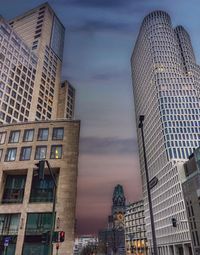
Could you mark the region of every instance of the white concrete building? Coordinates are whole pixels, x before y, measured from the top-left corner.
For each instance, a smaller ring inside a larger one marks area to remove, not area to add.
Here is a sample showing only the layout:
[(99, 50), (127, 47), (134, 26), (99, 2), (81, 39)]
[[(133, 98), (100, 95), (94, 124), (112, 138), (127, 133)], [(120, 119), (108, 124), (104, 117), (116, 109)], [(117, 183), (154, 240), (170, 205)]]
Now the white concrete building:
[(87, 246), (88, 245), (93, 245), (91, 246), (95, 245), (94, 246), (98, 244), (98, 238), (92, 235), (85, 235), (75, 238), (74, 247), (74, 255), (80, 255), (83, 248)]
[(146, 255), (147, 253), (147, 245), (146, 232), (145, 225), (144, 208), (144, 204), (143, 200), (141, 200), (127, 205), (126, 210), (124, 222), (125, 224), (125, 232), (126, 250), (126, 254), (137, 253), (141, 254), (142, 255)]
[[(158, 184), (151, 190), (157, 242), (159, 249), (159, 254), (173, 254), (177, 255), (182, 254), (192, 254), (191, 245), (191, 241), (183, 195), (179, 170), (183, 163), (192, 152), (194, 148), (199, 146), (200, 139), (199, 78), (199, 66), (197, 66), (189, 36), (185, 29), (181, 25), (173, 29), (169, 15), (162, 11), (155, 11), (146, 16), (143, 21), (133, 52), (131, 60), (136, 119), (138, 126), (140, 114), (145, 116), (144, 125), (144, 135), (149, 176), (150, 180), (156, 176), (158, 179)], [(145, 177), (141, 133), (141, 129), (138, 129), (138, 139), (140, 159), (141, 171), (143, 185), (144, 201), (147, 237), (150, 242), (152, 241), (150, 220)], [(171, 219), (174, 217), (181, 223), (175, 228), (173, 227)]]

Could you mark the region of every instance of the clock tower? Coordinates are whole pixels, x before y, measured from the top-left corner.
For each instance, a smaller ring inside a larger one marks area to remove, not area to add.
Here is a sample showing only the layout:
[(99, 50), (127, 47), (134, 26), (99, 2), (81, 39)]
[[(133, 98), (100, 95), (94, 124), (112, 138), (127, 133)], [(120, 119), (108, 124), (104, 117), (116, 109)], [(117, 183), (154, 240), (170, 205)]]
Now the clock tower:
[(124, 227), (125, 227), (124, 223), (124, 219), (126, 208), (126, 203), (125, 205), (126, 200), (124, 194), (123, 188), (119, 183), (114, 189), (112, 201), (113, 202), (112, 207), (112, 223), (113, 239), (114, 243), (113, 248), (114, 254), (118, 254), (122, 255), (125, 254), (125, 231)]

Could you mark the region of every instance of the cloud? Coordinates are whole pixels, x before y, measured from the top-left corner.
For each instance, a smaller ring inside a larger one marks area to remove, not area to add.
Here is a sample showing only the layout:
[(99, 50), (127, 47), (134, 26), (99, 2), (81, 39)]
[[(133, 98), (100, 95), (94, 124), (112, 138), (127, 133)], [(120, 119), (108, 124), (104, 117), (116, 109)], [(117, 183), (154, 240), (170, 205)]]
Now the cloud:
[[(121, 0), (70, 0), (72, 1), (68, 1), (67, 5), (68, 4), (75, 6), (79, 6), (93, 8), (121, 8), (125, 6), (129, 6), (132, 2), (132, 0), (125, 0), (127, 1)], [(63, 5), (66, 4), (66, 0), (60, 0), (59, 3)], [(140, 0), (136, 0), (137, 2)]]
[(132, 25), (128, 22), (123, 22), (104, 20), (96, 20), (92, 19), (90, 20), (81, 20), (83, 21), (79, 24), (72, 24), (69, 29), (70, 32), (88, 32), (86, 33), (105, 31), (115, 31), (127, 33), (129, 32), (132, 33), (134, 32), (134, 29)]
[(124, 139), (118, 138), (104, 137), (106, 138), (90, 137), (82, 137), (80, 141), (80, 149), (81, 153), (88, 154), (133, 154), (137, 153), (137, 143), (136, 139), (130, 138)]

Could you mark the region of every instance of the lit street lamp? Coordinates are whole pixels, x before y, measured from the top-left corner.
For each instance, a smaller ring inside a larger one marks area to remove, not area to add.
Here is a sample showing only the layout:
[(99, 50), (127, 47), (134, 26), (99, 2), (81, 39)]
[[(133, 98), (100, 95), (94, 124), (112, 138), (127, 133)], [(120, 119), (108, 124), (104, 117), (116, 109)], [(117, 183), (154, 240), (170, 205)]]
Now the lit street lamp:
[[(149, 208), (151, 224), (152, 235), (153, 247), (153, 253), (154, 255), (158, 255), (157, 249), (157, 245), (155, 231), (154, 220), (152, 204), (151, 195), (150, 189), (154, 187), (157, 183), (156, 181), (154, 186), (150, 186), (148, 170), (147, 164), (146, 153), (144, 137), (143, 124), (144, 119), (144, 115), (140, 115), (139, 120), (139, 126), (137, 126), (141, 129), (142, 141), (143, 150), (144, 158), (145, 170), (146, 178), (147, 190), (148, 196)], [(155, 178), (157, 179), (156, 176)]]

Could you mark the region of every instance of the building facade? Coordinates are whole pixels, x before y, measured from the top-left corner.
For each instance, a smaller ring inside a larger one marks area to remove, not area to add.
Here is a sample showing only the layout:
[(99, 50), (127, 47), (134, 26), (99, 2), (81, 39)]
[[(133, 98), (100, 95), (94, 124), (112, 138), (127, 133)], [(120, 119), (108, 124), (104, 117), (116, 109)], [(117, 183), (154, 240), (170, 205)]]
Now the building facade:
[(126, 254), (137, 254), (146, 255), (147, 253), (147, 243), (146, 234), (145, 223), (144, 208), (144, 204), (143, 200), (129, 204), (126, 208), (125, 221), (125, 234), (126, 250)]
[[(49, 243), (42, 243), (42, 237), (43, 233), (50, 231), (52, 222), (53, 188), (53, 182), (47, 169), (45, 169), (45, 175), (44, 180), (39, 181), (38, 176), (35, 176), (34, 170), (38, 161), (44, 159), (48, 160), (57, 182), (56, 203), (55, 231), (65, 231), (65, 241), (59, 245), (59, 255), (69, 254), (73, 254), (74, 233), (76, 198), (79, 132), (80, 125), (79, 121), (56, 120), (54, 121), (42, 121), (4, 125), (0, 127), (0, 192), (1, 196), (0, 213), (0, 238), (2, 241), (0, 244), (1, 253), (5, 248), (3, 244), (5, 237), (9, 237), (10, 239), (6, 254), (11, 255), (27, 255), (31, 254), (44, 255), (48, 254)], [(56, 252), (55, 245), (54, 246), (54, 252)]]
[[(158, 184), (151, 190), (157, 242), (159, 249), (159, 254), (192, 254), (191, 245), (191, 240), (182, 189), (180, 171), (183, 163), (192, 152), (194, 148), (198, 147), (200, 139), (199, 78), (199, 67), (196, 63), (189, 35), (184, 28), (180, 26), (173, 28), (168, 14), (162, 11), (155, 11), (146, 16), (143, 21), (133, 52), (131, 59), (136, 121), (138, 126), (140, 114), (145, 116), (144, 125), (144, 135), (149, 176), (150, 180), (156, 176), (158, 179)], [(138, 129), (138, 140), (144, 199), (145, 216), (147, 235), (148, 241), (152, 241), (151, 231), (144, 166), (141, 131)], [(170, 222), (173, 217), (177, 218), (180, 222), (179, 226), (175, 229)]]
[(23, 40), (29, 48), (38, 58), (35, 79), (35, 85), (33, 98), (31, 108), (33, 109), (29, 115), (29, 120), (31, 121), (43, 119), (55, 119), (57, 114), (58, 93), (61, 82), (61, 73), (63, 53), (65, 30), (64, 26), (62, 24), (48, 3), (45, 3), (11, 20), (9, 23), (14, 30)]
[[(0, 180), (0, 254), (14, 255), (49, 255), (50, 232), (55, 225), (53, 231), (65, 231), (65, 239), (62, 243), (53, 245), (53, 254), (56, 253), (56, 245), (60, 255), (73, 255), (77, 180), (78, 151), (80, 122), (71, 120), (74, 114), (74, 106), (75, 92), (72, 86), (65, 82), (65, 86), (61, 86), (61, 74), (65, 29), (48, 3), (46, 3), (11, 20), (9, 24), (1, 17), (0, 22), (0, 124)], [(42, 160), (47, 160), (45, 164), (49, 162), (57, 183), (55, 211), (55, 222), (53, 222), (54, 187), (52, 178), (46, 166), (44, 180), (40, 180), (35, 175), (36, 163)]]
[(63, 81), (59, 87), (58, 98), (59, 98), (58, 103), (57, 118), (63, 118), (72, 119), (74, 118), (75, 106), (75, 90), (73, 86), (66, 80), (64, 81)]
[(11, 123), (19, 121), (31, 121), (45, 119), (66, 118), (71, 119), (74, 117), (75, 99), (75, 90), (68, 81), (61, 82), (61, 73), (64, 41), (65, 29), (48, 3), (45, 3), (36, 8), (25, 13), (17, 17), (8, 24), (1, 16), (0, 21), (0, 96), (1, 103), (0, 108), (0, 121), (3, 123)]
[(0, 19), (0, 87), (0, 123), (8, 123), (28, 121), (30, 117), (32, 110), (32, 103), (34, 99), (36, 74), (37, 64), (38, 59), (34, 53), (30, 49), (11, 27), (6, 23), (2, 17)]
[[(192, 241), (194, 253), (195, 255), (199, 255), (200, 253), (200, 221), (199, 217), (200, 213), (200, 148), (199, 148), (194, 151), (194, 152), (190, 157), (188, 161), (184, 164), (184, 170), (186, 178), (186, 179), (183, 183), (183, 189), (186, 206), (189, 223)], [(179, 224), (179, 222), (176, 223)]]
[(93, 247), (97, 247), (98, 243), (98, 238), (92, 235), (83, 235), (85, 236), (81, 236), (75, 239), (74, 246), (74, 253), (72, 254), (76, 255), (80, 255), (82, 250), (83, 250), (84, 247), (88, 246)]

